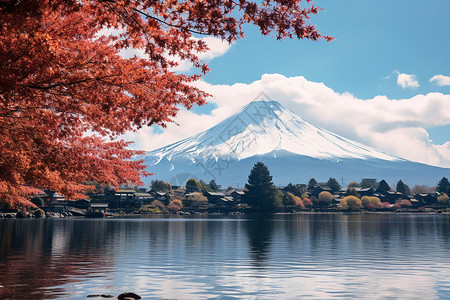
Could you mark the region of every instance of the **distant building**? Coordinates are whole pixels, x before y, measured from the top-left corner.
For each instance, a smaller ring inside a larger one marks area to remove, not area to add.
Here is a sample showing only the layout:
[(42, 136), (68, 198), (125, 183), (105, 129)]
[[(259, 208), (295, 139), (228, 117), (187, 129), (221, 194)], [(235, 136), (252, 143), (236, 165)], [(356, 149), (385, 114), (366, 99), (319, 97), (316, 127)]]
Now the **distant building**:
[(324, 191), (326, 191), (332, 193), (332, 191), (329, 187), (325, 186), (314, 185), (313, 187), (309, 187), (307, 190), (307, 192), (309, 196), (313, 196), (317, 198), (320, 193)]
[(245, 195), (245, 192), (243, 191), (239, 191), (235, 190), (231, 192), (230, 196), (234, 198), (232, 199), (236, 202), (242, 202), (243, 199)]
[(106, 213), (108, 207), (108, 203), (91, 203), (89, 209), (89, 211), (94, 212), (99, 212)]
[(414, 199), (415, 199), (424, 205), (433, 205), (437, 204), (437, 195), (434, 193), (419, 193), (414, 195)]
[(157, 200), (164, 204), (164, 205), (168, 205), (169, 204), (171, 200), (171, 196), (169, 193), (161, 192), (157, 192), (153, 190), (152, 189), (149, 193), (154, 199), (152, 200)]

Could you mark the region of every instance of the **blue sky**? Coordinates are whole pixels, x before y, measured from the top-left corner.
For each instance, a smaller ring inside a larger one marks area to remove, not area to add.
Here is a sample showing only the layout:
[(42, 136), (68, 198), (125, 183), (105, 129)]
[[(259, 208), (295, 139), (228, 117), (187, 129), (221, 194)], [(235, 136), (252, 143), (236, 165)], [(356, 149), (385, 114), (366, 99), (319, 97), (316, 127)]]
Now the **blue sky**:
[[(411, 97), (417, 94), (435, 91), (450, 93), (450, 86), (439, 88), (427, 81), (436, 74), (448, 74), (450, 70), (450, 1), (373, 1), (355, 0), (338, 1), (324, 0), (314, 2), (325, 9), (319, 15), (313, 16), (312, 23), (316, 24), (322, 33), (332, 35), (337, 40), (329, 43), (324, 41), (314, 42), (307, 40), (286, 40), (278, 41), (269, 37), (262, 37), (255, 27), (248, 27), (246, 38), (237, 42), (226, 54), (211, 61), (210, 66), (212, 71), (204, 78), (207, 82), (217, 84), (232, 84), (236, 82), (249, 83), (259, 79), (264, 73), (278, 73), (288, 76), (303, 76), (312, 81), (324, 83), (338, 92), (350, 92), (358, 97), (367, 98), (382, 94), (392, 98)], [(382, 79), (392, 74), (394, 70), (404, 73), (417, 75), (421, 85), (416, 89), (403, 89), (398, 87), (395, 80)]]
[[(386, 1), (347, 0), (343, 1), (322, 0), (313, 2), (324, 9), (319, 15), (312, 17), (311, 22), (317, 25), (321, 33), (335, 37), (333, 42), (301, 40), (276, 40), (270, 37), (263, 37), (255, 27), (247, 26), (246, 38), (216, 51), (214, 55), (205, 56), (211, 70), (198, 85), (214, 95), (209, 105), (186, 112), (182, 111), (176, 121), (181, 125), (176, 127), (171, 125), (164, 131), (157, 128), (142, 131), (132, 137), (136, 142), (136, 147), (151, 150), (206, 129), (223, 119), (257, 96), (258, 90), (266, 92), (272, 100), (278, 100), (312, 123), (340, 134), (405, 158), (432, 164), (450, 167), (450, 73), (450, 1), (441, 0), (421, 1), (412, 0)], [(369, 127), (359, 129), (361, 122), (342, 126), (335, 120), (330, 122), (317, 116), (318, 111), (309, 109), (304, 104), (312, 99), (325, 107), (340, 101), (336, 118), (346, 118), (345, 103), (350, 106), (347, 114), (359, 115), (374, 119)], [(288, 86), (303, 86), (299, 90), (286, 92)], [(430, 81), (435, 75), (442, 75), (440, 86), (438, 80)], [(327, 104), (324, 94), (334, 101)], [(386, 129), (387, 124), (392, 124), (393, 130)], [(201, 126), (197, 126), (199, 118), (203, 118)], [(375, 112), (370, 116), (368, 109)], [(371, 102), (384, 102), (376, 105)], [(409, 149), (408, 144), (417, 150)], [(191, 72), (185, 68), (183, 72)], [(382, 131), (376, 130), (384, 126)], [(230, 97), (235, 92), (235, 98)]]

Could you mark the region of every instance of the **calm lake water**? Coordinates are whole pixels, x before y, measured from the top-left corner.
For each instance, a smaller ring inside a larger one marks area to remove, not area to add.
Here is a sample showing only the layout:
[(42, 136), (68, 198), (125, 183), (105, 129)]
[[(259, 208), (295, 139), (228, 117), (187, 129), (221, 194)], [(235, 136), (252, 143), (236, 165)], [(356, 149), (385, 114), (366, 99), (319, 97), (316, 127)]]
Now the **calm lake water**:
[(116, 296), (123, 292), (132, 291), (147, 299), (202, 299), (207, 298), (230, 299), (298, 299), (355, 298), (450, 299), (450, 216), (444, 215), (281, 215), (253, 218), (241, 216), (231, 217), (200, 217), (133, 219), (68, 219), (0, 220), (0, 299), (85, 299), (88, 294), (110, 294)]

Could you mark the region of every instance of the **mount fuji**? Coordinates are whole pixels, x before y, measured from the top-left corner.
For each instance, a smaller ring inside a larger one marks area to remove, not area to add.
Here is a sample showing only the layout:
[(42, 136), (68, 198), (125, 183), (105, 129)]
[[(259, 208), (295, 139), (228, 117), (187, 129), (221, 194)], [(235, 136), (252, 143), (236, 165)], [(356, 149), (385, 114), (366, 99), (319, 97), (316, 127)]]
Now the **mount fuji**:
[(183, 185), (190, 177), (207, 181), (214, 179), (219, 185), (241, 187), (246, 183), (248, 175), (254, 163), (261, 160), (268, 166), (275, 184), (282, 185), (289, 183), (306, 183), (311, 177), (324, 182), (331, 176), (343, 182), (358, 181), (364, 178), (384, 179), (391, 183), (401, 180), (410, 185), (419, 184), (435, 185), (441, 177), (450, 175), (450, 169), (437, 167), (410, 161), (382, 152), (374, 148), (343, 137), (309, 123), (276, 101), (252, 101), (238, 112), (211, 128), (196, 135), (147, 153), (144, 158), (149, 171), (156, 174), (143, 180), (163, 179), (174, 185)]

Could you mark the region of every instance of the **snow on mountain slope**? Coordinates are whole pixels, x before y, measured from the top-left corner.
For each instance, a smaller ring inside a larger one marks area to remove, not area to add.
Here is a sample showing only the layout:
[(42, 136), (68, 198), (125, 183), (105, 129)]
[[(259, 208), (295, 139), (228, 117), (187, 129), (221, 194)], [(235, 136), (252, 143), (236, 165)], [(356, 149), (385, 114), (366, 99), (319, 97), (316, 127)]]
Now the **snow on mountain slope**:
[(231, 116), (215, 126), (203, 132), (175, 143), (147, 153), (147, 155), (155, 157), (155, 164), (165, 157), (169, 161), (174, 157), (185, 157), (193, 162), (203, 159), (221, 159), (242, 160), (253, 156), (271, 153), (276, 153), (280, 150), (314, 158), (336, 161), (343, 159), (378, 159), (390, 161), (397, 161), (402, 159), (387, 154), (370, 147), (335, 134), (326, 130), (316, 127), (302, 119), (291, 111), (286, 109), (279, 103), (275, 101), (254, 101), (245, 106), (241, 111)]

